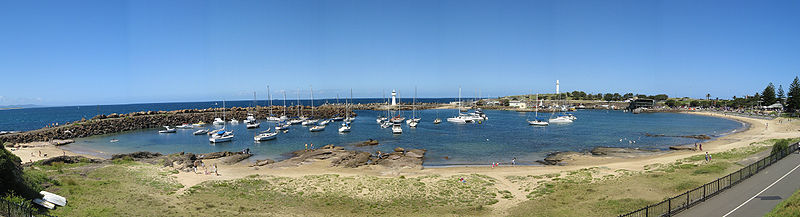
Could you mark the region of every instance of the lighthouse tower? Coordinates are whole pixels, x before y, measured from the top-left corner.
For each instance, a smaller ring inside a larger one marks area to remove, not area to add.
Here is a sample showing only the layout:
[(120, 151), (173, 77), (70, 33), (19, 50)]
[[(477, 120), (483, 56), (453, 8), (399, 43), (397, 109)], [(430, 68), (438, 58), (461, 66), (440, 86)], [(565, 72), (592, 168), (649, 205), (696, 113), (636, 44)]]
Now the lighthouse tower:
[(396, 102), (396, 98), (397, 94), (395, 90), (393, 90), (391, 94), (392, 99), (391, 104), (391, 105), (395, 106), (393, 105), (397, 105)]

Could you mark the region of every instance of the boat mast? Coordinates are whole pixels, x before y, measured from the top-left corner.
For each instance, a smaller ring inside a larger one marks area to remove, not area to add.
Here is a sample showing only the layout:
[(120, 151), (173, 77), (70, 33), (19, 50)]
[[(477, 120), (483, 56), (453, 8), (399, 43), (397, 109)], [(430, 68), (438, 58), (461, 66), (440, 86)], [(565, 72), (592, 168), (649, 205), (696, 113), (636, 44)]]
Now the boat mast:
[(417, 88), (415, 85), (414, 99), (413, 97), (412, 104), (412, 118), (416, 118), (416, 112), (415, 114), (416, 108), (416, 103), (415, 99), (416, 101), (417, 92)]
[(272, 109), (273, 104), (272, 101), (270, 89), (269, 85), (267, 85), (267, 89), (269, 104), (269, 113), (270, 115), (268, 116), (272, 117), (273, 116)]
[(227, 128), (226, 127), (226, 123), (227, 123), (226, 119), (225, 106), (225, 100), (223, 100), (223, 129)]
[(313, 86), (310, 86), (311, 96), (311, 108), (312, 112), (311, 115), (312, 121), (315, 117), (314, 112), (315, 105), (314, 104), (313, 89)]
[(300, 106), (300, 89), (298, 89), (297, 96), (297, 103), (298, 117), (302, 117), (302, 112)]
[(283, 96), (283, 116), (286, 116), (286, 95), (285, 91), (282, 90)]

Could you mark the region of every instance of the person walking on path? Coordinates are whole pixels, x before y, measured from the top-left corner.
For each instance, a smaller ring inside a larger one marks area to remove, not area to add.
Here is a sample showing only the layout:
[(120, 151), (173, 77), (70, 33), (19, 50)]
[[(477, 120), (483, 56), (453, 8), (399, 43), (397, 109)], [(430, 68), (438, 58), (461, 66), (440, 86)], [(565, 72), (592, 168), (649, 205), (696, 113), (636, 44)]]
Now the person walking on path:
[(702, 147), (702, 143), (700, 143), (699, 146), (699, 150), (702, 151), (703, 151)]

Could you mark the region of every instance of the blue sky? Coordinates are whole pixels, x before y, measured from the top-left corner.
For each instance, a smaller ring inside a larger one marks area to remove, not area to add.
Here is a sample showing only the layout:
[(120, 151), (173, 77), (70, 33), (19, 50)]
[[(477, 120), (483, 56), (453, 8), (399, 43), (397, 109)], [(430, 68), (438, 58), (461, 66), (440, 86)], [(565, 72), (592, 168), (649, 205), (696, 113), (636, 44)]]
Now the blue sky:
[(23, 104), (58, 105), (250, 99), (254, 90), (263, 97), (268, 83), (277, 98), (283, 89), (293, 98), (301, 88), (301, 97), (308, 98), (308, 87), (313, 85), (316, 97), (334, 97), (338, 93), (346, 95), (352, 87), (356, 97), (379, 97), (384, 90), (398, 89), (403, 96), (410, 96), (417, 85), (420, 97), (456, 97), (459, 85), (470, 97), (478, 88), (484, 97), (535, 92), (553, 92), (556, 79), (561, 79), (562, 91), (664, 93), (674, 96), (702, 97), (707, 93), (722, 98), (755, 93), (771, 82), (787, 86), (800, 71), (800, 1), (708, 1), (686, 0), (644, 1), (639, 0), (583, 1), (422, 1), (344, 0), (318, 1), (119, 1), (115, 0), (79, 1), (0, 1), (0, 100), (0, 105)]

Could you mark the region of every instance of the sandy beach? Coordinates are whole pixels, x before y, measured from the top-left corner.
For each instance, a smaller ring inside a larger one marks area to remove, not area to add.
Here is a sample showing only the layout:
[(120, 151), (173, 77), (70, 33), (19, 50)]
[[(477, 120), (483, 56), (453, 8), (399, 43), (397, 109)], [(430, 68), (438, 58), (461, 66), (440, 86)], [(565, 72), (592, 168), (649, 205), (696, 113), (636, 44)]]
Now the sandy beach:
[[(211, 165), (217, 164), (219, 175), (204, 173), (206, 169), (199, 169), (198, 173), (190, 172), (183, 172), (173, 175), (176, 180), (184, 186), (178, 193), (205, 181), (214, 180), (226, 180), (244, 178), (255, 174), (288, 177), (300, 177), (308, 175), (335, 174), (343, 176), (414, 177), (429, 175), (451, 176), (456, 175), (481, 174), (498, 180), (497, 187), (502, 190), (508, 190), (514, 195), (514, 199), (502, 201), (491, 206), (501, 213), (526, 199), (526, 193), (519, 190), (520, 186), (508, 180), (507, 176), (520, 176), (559, 173), (587, 168), (597, 168), (601, 174), (615, 174), (619, 170), (642, 171), (645, 165), (661, 163), (670, 163), (674, 161), (703, 153), (707, 151), (712, 154), (750, 145), (769, 139), (800, 137), (800, 131), (794, 130), (800, 126), (800, 122), (781, 118), (770, 120), (725, 115), (707, 112), (692, 112), (691, 114), (726, 118), (746, 123), (749, 127), (722, 137), (702, 143), (703, 151), (666, 151), (651, 155), (635, 157), (600, 157), (589, 155), (580, 155), (566, 161), (564, 166), (517, 166), (503, 165), (493, 168), (488, 165), (484, 166), (460, 166), (417, 169), (392, 169), (377, 165), (372, 165), (355, 168), (349, 168), (331, 167), (329, 160), (318, 160), (291, 167), (282, 167), (268, 166), (253, 167), (251, 162), (245, 161), (232, 165), (225, 165), (215, 160), (204, 160), (206, 168), (211, 172)], [(11, 151), (21, 158), (23, 162), (30, 162), (60, 155), (77, 155), (96, 158), (96, 157), (69, 152), (47, 143), (30, 143), (24, 148)], [(43, 153), (39, 156), (39, 151)]]

